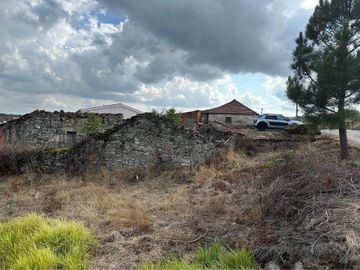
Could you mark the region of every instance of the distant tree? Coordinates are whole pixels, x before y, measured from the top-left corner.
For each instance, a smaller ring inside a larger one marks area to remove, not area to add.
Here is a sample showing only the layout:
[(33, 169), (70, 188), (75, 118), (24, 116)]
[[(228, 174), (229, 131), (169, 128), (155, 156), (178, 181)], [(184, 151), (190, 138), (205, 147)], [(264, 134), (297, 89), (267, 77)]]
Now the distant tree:
[(101, 118), (98, 115), (94, 114), (90, 114), (88, 118), (81, 124), (81, 131), (88, 135), (98, 133), (104, 130), (105, 127), (103, 122)]
[(180, 124), (181, 113), (177, 112), (175, 109), (176, 108), (171, 108), (165, 111), (165, 117), (169, 119), (170, 119), (176, 123)]
[(314, 12), (307, 25), (305, 35), (301, 32), (296, 40), (297, 46), (293, 53), (293, 60), (291, 66), (295, 73), (288, 78), (287, 87), (287, 94), (290, 99), (300, 105), (307, 114), (320, 114), (326, 112), (331, 114), (335, 117), (339, 131), (341, 152), (341, 156), (344, 160), (349, 156), (347, 135), (345, 122), (346, 114), (346, 110), (353, 104), (360, 103), (360, 0), (321, 0), (316, 7)]

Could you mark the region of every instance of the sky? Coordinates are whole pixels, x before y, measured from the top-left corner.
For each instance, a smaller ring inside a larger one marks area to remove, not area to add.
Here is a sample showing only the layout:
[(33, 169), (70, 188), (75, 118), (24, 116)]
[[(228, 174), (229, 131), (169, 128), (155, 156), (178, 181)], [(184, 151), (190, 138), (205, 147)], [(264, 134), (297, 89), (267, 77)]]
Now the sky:
[(295, 106), (286, 97), (286, 78), (291, 74), (290, 65), (292, 51), (299, 32), (303, 31), (318, 1), (312, 0), (129, 0), (0, 0), (0, 112), (25, 114), (36, 109), (75, 111), (83, 108), (120, 102), (144, 111), (174, 107), (179, 111), (217, 107), (235, 98), (257, 112), (282, 113), (289, 116), (295, 115)]

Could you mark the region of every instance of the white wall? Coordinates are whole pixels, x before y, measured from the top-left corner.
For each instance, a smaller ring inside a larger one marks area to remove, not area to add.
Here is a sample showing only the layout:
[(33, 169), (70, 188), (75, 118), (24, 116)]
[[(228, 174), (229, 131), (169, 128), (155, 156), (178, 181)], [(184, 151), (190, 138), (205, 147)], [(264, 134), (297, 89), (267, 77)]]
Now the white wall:
[(132, 117), (142, 112), (135, 109), (130, 108), (126, 108), (126, 106), (124, 106), (115, 104), (113, 105), (106, 105), (97, 107), (82, 109), (81, 111), (83, 112), (102, 113), (118, 114), (120, 113), (122, 114), (124, 119), (127, 119)]

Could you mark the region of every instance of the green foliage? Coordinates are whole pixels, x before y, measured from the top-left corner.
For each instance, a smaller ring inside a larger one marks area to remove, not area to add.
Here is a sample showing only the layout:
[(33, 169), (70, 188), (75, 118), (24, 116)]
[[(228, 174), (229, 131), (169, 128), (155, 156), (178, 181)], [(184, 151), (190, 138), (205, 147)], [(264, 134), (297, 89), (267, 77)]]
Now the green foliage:
[(219, 269), (250, 269), (255, 269), (259, 268), (256, 263), (252, 254), (248, 251), (244, 249), (242, 249), (235, 252), (228, 252), (221, 256), (220, 255), (218, 266)]
[(196, 262), (203, 268), (210, 268), (215, 265), (220, 261), (220, 258), (224, 256), (227, 252), (225, 248), (219, 243), (215, 241), (210, 247), (206, 248), (202, 248), (197, 251), (196, 256)]
[(360, 103), (360, 40), (357, 35), (360, 31), (360, 0), (321, 0), (315, 9), (313, 14), (308, 23), (305, 35), (301, 32), (296, 40), (296, 47), (293, 53), (293, 60), (291, 66), (294, 71), (294, 75), (288, 78), (287, 87), (287, 94), (290, 99), (300, 105), (307, 114), (312, 115), (324, 114), (330, 119), (323, 119), (334, 123), (340, 129), (341, 153), (343, 158), (348, 157), (348, 147), (346, 137), (346, 127), (345, 123), (346, 115), (346, 111), (353, 104)]
[(88, 135), (93, 134), (99, 133), (103, 131), (105, 127), (103, 122), (101, 118), (98, 115), (94, 114), (89, 114), (89, 116), (81, 125), (81, 131)]
[(179, 124), (180, 123), (181, 113), (178, 112), (174, 109), (176, 108), (171, 108), (167, 110), (164, 110), (160, 112), (154, 109), (152, 109), (152, 113), (155, 115), (164, 117), (170, 120), (174, 121), (174, 122)]
[(286, 160), (282, 157), (274, 157), (276, 158), (272, 158), (266, 161), (265, 163), (265, 167), (270, 168), (271, 168), (280, 164), (284, 162)]
[(0, 224), (0, 269), (83, 269), (87, 267), (86, 258), (88, 252), (95, 243), (95, 241), (91, 234), (82, 225), (72, 222), (67, 222), (53, 219), (49, 219), (35, 214), (29, 214), (23, 217), (17, 218), (9, 222)]
[(350, 164), (352, 166), (358, 169), (360, 168), (360, 160), (352, 160)]
[(139, 269), (148, 270), (162, 270), (169, 269), (180, 270), (191, 269), (195, 270), (206, 269), (260, 269), (253, 256), (250, 252), (244, 249), (235, 250), (235, 251), (228, 250), (219, 243), (215, 242), (210, 246), (206, 248), (201, 248), (197, 251), (194, 259), (190, 261), (184, 259), (178, 258), (171, 258), (163, 262), (157, 263), (146, 263), (141, 265)]

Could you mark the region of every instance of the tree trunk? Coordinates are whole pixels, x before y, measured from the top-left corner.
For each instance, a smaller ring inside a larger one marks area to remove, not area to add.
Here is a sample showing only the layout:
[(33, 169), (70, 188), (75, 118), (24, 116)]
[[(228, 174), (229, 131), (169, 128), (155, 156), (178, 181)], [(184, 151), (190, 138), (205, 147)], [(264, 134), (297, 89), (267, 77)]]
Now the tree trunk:
[(339, 128), (340, 145), (341, 151), (341, 158), (343, 159), (347, 159), (349, 156), (349, 152), (348, 143), (346, 127), (344, 128)]
[(348, 159), (349, 157), (349, 151), (347, 135), (346, 124), (345, 119), (346, 119), (344, 106), (344, 102), (341, 102), (341, 100), (338, 109), (339, 132), (340, 144), (340, 148), (341, 158), (344, 159)]

